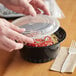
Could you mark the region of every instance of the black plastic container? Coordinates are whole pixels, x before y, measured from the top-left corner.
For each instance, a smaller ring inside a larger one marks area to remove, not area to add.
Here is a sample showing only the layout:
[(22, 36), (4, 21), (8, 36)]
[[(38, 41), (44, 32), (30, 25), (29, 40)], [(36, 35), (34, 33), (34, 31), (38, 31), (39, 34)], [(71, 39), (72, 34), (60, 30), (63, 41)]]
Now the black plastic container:
[(60, 47), (60, 43), (64, 40), (66, 36), (66, 32), (64, 31), (65, 30), (60, 27), (54, 34), (58, 37), (58, 43), (55, 44), (51, 46), (41, 47), (36, 47), (28, 46), (24, 46), (20, 51), (21, 57), (25, 60), (35, 63), (42, 63), (47, 62), (55, 58), (56, 58), (57, 54), (58, 56), (59, 50), (58, 50)]

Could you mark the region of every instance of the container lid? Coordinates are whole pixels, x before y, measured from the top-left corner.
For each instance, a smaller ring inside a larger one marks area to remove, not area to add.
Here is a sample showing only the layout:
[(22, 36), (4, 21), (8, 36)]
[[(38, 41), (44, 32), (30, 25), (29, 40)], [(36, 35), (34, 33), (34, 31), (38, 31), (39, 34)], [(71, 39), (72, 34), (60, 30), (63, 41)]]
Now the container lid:
[(38, 15), (34, 17), (30, 16), (26, 16), (18, 19), (14, 21), (13, 20), (13, 24), (17, 25), (21, 28), (25, 28), (26, 30), (23, 34), (29, 37), (36, 38), (41, 38), (45, 36), (50, 35), (57, 31), (59, 29), (60, 25), (58, 20), (52, 17), (45, 15)]

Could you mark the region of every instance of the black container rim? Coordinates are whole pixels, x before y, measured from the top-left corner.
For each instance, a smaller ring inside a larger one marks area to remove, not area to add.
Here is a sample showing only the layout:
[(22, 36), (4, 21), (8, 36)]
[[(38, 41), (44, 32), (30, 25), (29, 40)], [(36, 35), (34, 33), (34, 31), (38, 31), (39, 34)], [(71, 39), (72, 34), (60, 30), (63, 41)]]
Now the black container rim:
[(40, 47), (39, 47), (27, 46), (25, 44), (25, 47), (34, 48), (42, 48), (46, 47), (44, 48), (49, 47), (53, 47), (53, 46), (58, 44), (62, 42), (66, 37), (66, 33), (64, 29), (61, 27), (54, 33), (56, 33), (59, 29), (63, 30), (64, 34), (63, 38), (60, 42), (59, 40), (58, 43), (54, 44), (50, 46), (51, 45)]

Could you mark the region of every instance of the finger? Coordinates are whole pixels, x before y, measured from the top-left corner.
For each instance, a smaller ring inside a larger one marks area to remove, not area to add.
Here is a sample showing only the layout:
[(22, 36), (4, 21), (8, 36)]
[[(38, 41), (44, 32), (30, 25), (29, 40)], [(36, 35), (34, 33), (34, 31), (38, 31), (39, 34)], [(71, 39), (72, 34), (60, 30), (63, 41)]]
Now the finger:
[(26, 30), (24, 28), (20, 28), (17, 26), (16, 26), (13, 24), (9, 22), (4, 19), (3, 18), (3, 22), (6, 23), (4, 25), (10, 28), (15, 31), (19, 32), (20, 33), (24, 32)]
[[(36, 16), (36, 12), (35, 9), (32, 7), (32, 5), (29, 4), (29, 1), (26, 1), (26, 0), (19, 0), (19, 6), (13, 6), (13, 5), (9, 4), (9, 6), (6, 6), (8, 9), (10, 9), (16, 12), (16, 13), (22, 13), (26, 15), (32, 15), (32, 16)], [(10, 7), (9, 7), (10, 6)]]
[(9, 5), (11, 7), (7, 7), (7, 8), (12, 10), (17, 13), (23, 13), (24, 9), (24, 8), (19, 6), (15, 6)]
[(37, 14), (41, 14), (42, 12), (37, 8), (35, 8)]
[(35, 2), (36, 6), (33, 6), (39, 8), (44, 11), (44, 14), (49, 15), (50, 15), (50, 12), (45, 5), (43, 1), (39, 0), (36, 0), (36, 4)]
[(33, 5), (31, 5), (27, 2), (25, 1), (27, 0), (24, 0), (20, 3), (23, 8), (25, 8), (23, 12), (25, 14), (29, 13), (30, 15), (35, 16), (36, 16), (36, 12), (34, 8), (31, 6)]
[(8, 37), (2, 36), (0, 38), (0, 48), (7, 51), (12, 52), (10, 51), (17, 50), (23, 48), (23, 44), (19, 43), (17, 43), (13, 41), (12, 40), (7, 38)]
[(10, 27), (11, 29), (20, 33), (24, 32), (25, 30), (25, 28), (19, 28), (19, 27), (14, 25), (10, 23), (11, 26)]
[[(34, 42), (33, 39), (23, 35), (17, 32), (7, 28), (7, 26), (3, 33), (9, 38), (13, 40), (16, 40), (23, 43), (23, 42), (28, 43), (33, 43)], [(8, 29), (8, 30), (7, 31), (7, 29)]]

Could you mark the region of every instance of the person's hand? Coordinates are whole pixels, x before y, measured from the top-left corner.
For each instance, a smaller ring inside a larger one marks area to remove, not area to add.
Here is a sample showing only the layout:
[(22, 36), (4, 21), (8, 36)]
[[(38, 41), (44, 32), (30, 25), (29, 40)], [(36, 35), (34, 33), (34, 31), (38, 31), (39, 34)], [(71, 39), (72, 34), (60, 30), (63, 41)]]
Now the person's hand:
[(43, 12), (43, 14), (50, 15), (50, 13), (46, 6), (45, 5), (43, 1), (44, 0), (2, 0), (2, 3), (8, 8), (18, 13), (23, 13), (23, 14), (35, 16), (37, 14), (41, 14), (41, 11), (40, 10), (44, 11)]
[[(33, 43), (33, 40), (32, 39), (21, 34), (23, 31), (24, 33), (24, 29), (22, 29), (14, 25), (9, 22), (8, 22), (4, 19), (0, 19), (0, 49), (2, 49), (10, 52), (14, 50), (21, 49), (23, 46), (23, 42), (28, 43)], [(15, 42), (16, 39), (17, 42)]]

